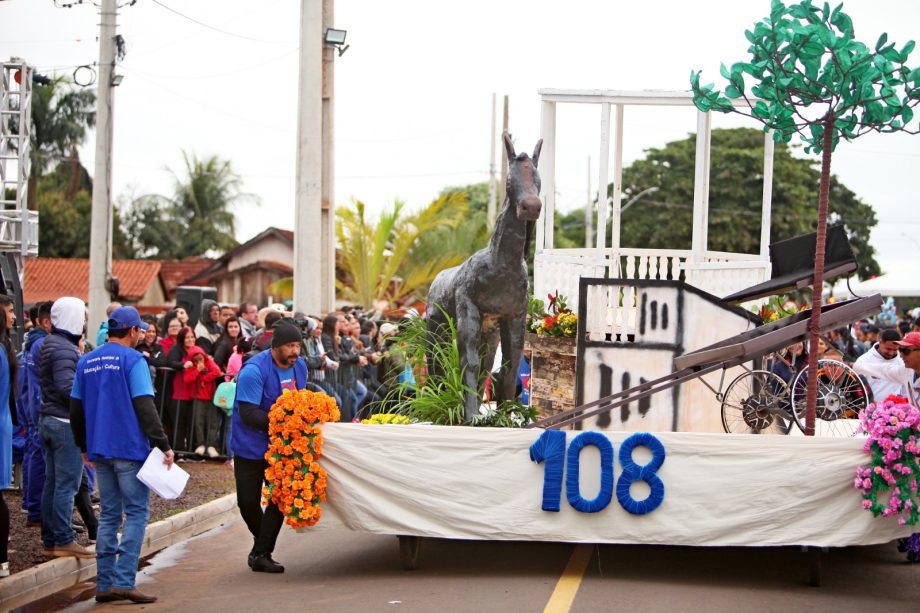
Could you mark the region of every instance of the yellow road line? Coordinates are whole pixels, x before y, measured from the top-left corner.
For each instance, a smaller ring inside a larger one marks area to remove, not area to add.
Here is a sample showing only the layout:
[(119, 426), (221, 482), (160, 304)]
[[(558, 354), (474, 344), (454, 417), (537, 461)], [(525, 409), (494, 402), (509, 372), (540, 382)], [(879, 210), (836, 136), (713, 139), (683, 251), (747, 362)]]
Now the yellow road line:
[(583, 579), (585, 571), (593, 553), (594, 546), (589, 544), (580, 544), (575, 546), (567, 565), (544, 609), (544, 613), (566, 613), (570, 610), (577, 592)]

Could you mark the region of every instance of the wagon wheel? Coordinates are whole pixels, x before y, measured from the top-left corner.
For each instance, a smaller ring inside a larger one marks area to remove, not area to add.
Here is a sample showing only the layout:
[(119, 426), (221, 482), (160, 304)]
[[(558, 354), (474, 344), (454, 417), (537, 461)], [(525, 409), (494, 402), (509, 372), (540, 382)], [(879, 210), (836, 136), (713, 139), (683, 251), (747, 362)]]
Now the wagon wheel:
[[(862, 381), (852, 368), (840, 361), (827, 359), (818, 360), (817, 379), (818, 388), (816, 407), (816, 422), (823, 421), (822, 434), (837, 437), (851, 437), (855, 435), (859, 424), (859, 414), (868, 407), (868, 393)], [(807, 366), (797, 374), (792, 386), (791, 396), (795, 419), (804, 431), (809, 371)]]
[(399, 544), (400, 557), (404, 570), (416, 570), (418, 566), (421, 542), (421, 537), (413, 536), (398, 536)]
[(730, 383), (723, 397), (721, 408), (722, 422), (726, 433), (787, 434), (794, 423), (789, 411), (789, 398), (788, 389), (784, 381), (774, 373), (762, 370), (755, 370), (740, 374)]

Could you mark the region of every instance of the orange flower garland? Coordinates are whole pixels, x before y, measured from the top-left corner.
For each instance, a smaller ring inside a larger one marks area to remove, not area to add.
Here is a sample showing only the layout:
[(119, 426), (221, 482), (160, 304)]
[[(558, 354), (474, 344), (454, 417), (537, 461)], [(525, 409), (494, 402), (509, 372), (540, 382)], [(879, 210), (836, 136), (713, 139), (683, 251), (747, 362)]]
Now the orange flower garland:
[(327, 395), (306, 390), (285, 390), (269, 411), (269, 428), (270, 444), (265, 456), (269, 464), (265, 474), (267, 485), (263, 489), (263, 497), (277, 506), (284, 514), (286, 523), (295, 528), (314, 525), (320, 520), (321, 514), (320, 502), (326, 502), (327, 474), (317, 462), (322, 453), (322, 434), (319, 424), (330, 421), (339, 421), (340, 414), (334, 398)]

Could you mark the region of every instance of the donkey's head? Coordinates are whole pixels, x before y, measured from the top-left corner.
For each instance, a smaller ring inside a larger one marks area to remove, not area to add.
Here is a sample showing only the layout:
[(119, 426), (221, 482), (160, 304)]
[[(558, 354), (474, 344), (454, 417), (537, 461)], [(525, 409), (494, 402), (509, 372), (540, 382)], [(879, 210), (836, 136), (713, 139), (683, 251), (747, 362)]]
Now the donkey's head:
[(507, 196), (516, 209), (516, 215), (519, 220), (526, 221), (534, 221), (538, 219), (543, 205), (539, 197), (541, 182), (537, 167), (542, 144), (542, 139), (537, 142), (532, 156), (528, 156), (526, 153), (516, 154), (508, 132), (503, 132), (503, 139), (507, 154), (509, 165), (509, 170), (506, 188)]

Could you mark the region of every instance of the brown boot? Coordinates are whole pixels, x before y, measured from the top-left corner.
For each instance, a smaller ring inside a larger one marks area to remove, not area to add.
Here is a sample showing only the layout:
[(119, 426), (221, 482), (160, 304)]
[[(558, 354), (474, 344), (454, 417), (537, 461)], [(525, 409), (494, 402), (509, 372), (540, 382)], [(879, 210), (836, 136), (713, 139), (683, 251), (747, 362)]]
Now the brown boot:
[(125, 589), (113, 588), (111, 592), (112, 595), (128, 600), (132, 602), (142, 604), (157, 602), (157, 598), (158, 597), (144, 594), (136, 589), (126, 590)]
[(53, 548), (53, 555), (56, 557), (74, 557), (87, 559), (96, 557), (96, 552), (92, 549), (83, 547), (74, 541), (62, 546), (57, 546)]
[(95, 598), (96, 602), (102, 603), (123, 600), (122, 596), (113, 592), (111, 589), (107, 591), (96, 591)]

